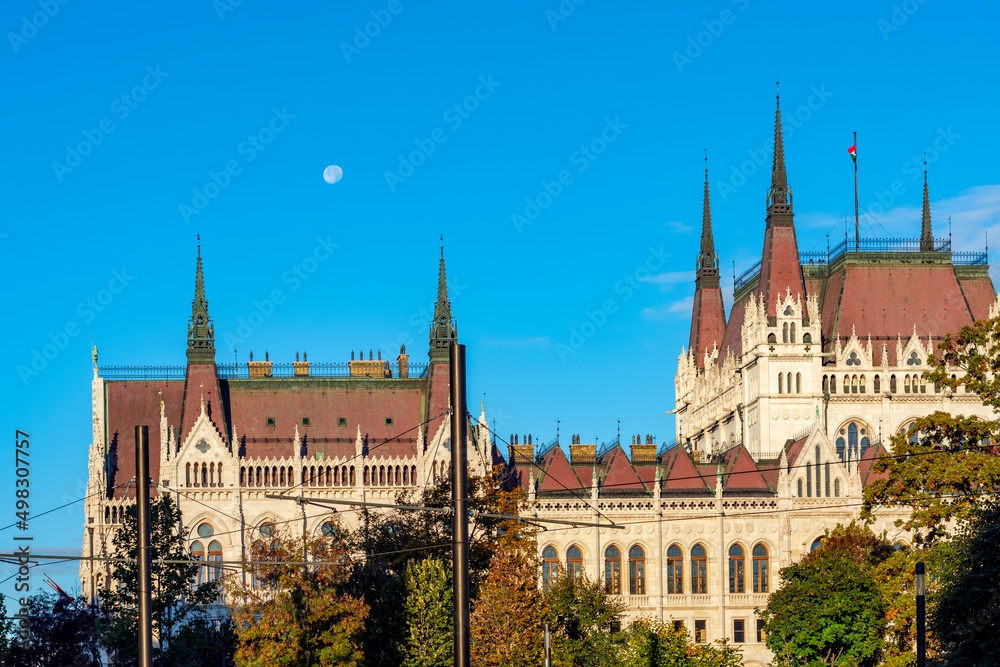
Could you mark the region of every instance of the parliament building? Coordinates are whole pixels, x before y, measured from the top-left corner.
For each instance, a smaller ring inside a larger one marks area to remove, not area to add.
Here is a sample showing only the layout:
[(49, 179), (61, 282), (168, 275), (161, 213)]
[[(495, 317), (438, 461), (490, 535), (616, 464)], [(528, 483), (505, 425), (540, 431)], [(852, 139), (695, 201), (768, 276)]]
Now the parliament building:
[[(733, 306), (726, 314), (713, 239), (707, 171), (689, 346), (679, 355), (676, 373), (676, 439), (665, 444), (641, 433), (607, 444), (553, 441), (541, 447), (525, 435), (505, 443), (489, 435), (484, 414), (468, 430), (470, 474), (481, 474), (498, 462), (506, 468), (508, 481), (525, 489), (537, 518), (580, 521), (580, 527), (552, 525), (537, 538), (543, 587), (556, 577), (587, 575), (623, 598), (630, 618), (645, 616), (684, 626), (698, 642), (727, 638), (742, 648), (745, 664), (763, 667), (770, 661), (755, 612), (779, 584), (779, 570), (820, 546), (824, 531), (859, 517), (864, 488), (874, 477), (873, 462), (917, 417), (937, 410), (992, 417), (977, 395), (926, 382), (927, 360), (947, 333), (1000, 312), (985, 253), (960, 253), (933, 236), (926, 173), (917, 239), (851, 239), (823, 253), (801, 252), (797, 245), (792, 195), (785, 164), (779, 103), (760, 262), (735, 280)], [(312, 535), (356, 526), (356, 514), (270, 497), (278, 493), (348, 501), (392, 502), (398, 491), (422, 489), (450, 471), (448, 346), (459, 338), (448, 298), (443, 251), (427, 361), (411, 361), (403, 348), (394, 360), (364, 355), (339, 363), (258, 360), (238, 365), (218, 362), (199, 249), (184, 367), (95, 367), (92, 385), (93, 425), (82, 555), (111, 556), (111, 537), (135, 495), (133, 426), (149, 424), (152, 494), (173, 494), (183, 513), (183, 533), (194, 558), (210, 562), (245, 560), (254, 541), (284, 530)], [(109, 584), (110, 569), (99, 560), (82, 560), (80, 574), (83, 592), (93, 597)], [(913, 537), (895, 526), (901, 510), (880, 512), (873, 528), (904, 548)], [(211, 578), (222, 570), (205, 566), (198, 577)]]

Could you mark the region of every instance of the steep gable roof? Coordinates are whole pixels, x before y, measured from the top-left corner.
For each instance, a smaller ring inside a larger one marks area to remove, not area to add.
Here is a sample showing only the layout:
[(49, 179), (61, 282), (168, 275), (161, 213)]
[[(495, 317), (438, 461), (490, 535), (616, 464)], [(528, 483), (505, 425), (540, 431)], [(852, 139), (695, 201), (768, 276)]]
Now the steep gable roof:
[(711, 484), (699, 471), (689, 453), (682, 446), (675, 446), (666, 452), (662, 458), (663, 475), (661, 479), (661, 492), (680, 495), (693, 493), (702, 494), (714, 494), (714, 490)]
[(616, 445), (613, 449), (602, 457), (602, 461), (608, 461), (601, 487), (607, 490), (647, 490), (645, 486), (620, 445)]
[(561, 447), (555, 446), (544, 456), (543, 475), (538, 491), (557, 491), (578, 490), (585, 487), (569, 462)]

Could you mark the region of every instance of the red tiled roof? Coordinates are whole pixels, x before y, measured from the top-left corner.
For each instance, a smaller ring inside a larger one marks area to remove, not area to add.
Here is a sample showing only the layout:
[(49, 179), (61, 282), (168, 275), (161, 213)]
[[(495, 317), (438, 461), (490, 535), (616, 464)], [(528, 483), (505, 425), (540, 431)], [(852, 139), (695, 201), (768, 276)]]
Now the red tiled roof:
[(784, 298), (789, 290), (793, 298), (799, 297), (804, 300), (806, 295), (795, 234), (794, 226), (770, 226), (765, 231), (764, 243), (762, 255), (759, 292), (765, 297), (768, 316), (776, 316), (776, 297)]
[[(150, 477), (160, 481), (160, 400), (164, 402), (168, 423), (179, 424), (180, 414), (184, 385), (182, 381), (136, 382), (106, 382), (107, 419), (107, 440), (110, 456), (110, 480), (112, 485), (121, 485), (114, 489), (112, 496), (116, 498), (135, 498), (135, 483), (125, 486), (135, 475), (135, 446), (134, 429), (135, 425), (147, 425), (149, 429), (149, 463)], [(151, 487), (151, 495), (155, 496), (157, 487)]]
[(961, 280), (960, 284), (972, 313), (975, 320), (989, 319), (989, 311), (996, 299), (996, 293), (991, 280), (988, 278), (974, 278), (970, 279)]
[(713, 487), (696, 467), (691, 457), (683, 447), (675, 446), (666, 452), (661, 460), (665, 468), (662, 486), (664, 492), (678, 492), (713, 493)]
[(609, 453), (602, 457), (603, 461), (609, 461), (604, 478), (601, 484), (602, 488), (621, 490), (626, 489), (645, 490), (644, 486), (620, 445), (616, 445)]
[[(406, 387), (374, 388), (370, 382), (316, 379), (295, 381), (296, 387), (281, 386), (285, 380), (228, 381), (231, 418), (246, 457), (289, 457), (294, 455), (292, 441), (296, 426), (304, 442), (304, 456), (322, 451), (329, 457), (355, 456), (358, 427), (368, 447), (368, 457), (413, 456), (417, 451), (415, 427), (422, 421), (423, 384), (417, 381)], [(309, 418), (309, 426), (302, 426), (302, 418)], [(274, 418), (274, 427), (266, 425), (269, 418)], [(345, 427), (338, 424), (342, 417), (346, 422)], [(392, 419), (392, 424), (387, 426), (386, 419)]]
[(695, 291), (689, 344), (689, 348), (695, 355), (696, 365), (700, 368), (704, 368), (704, 355), (715, 347), (721, 348), (722, 341), (726, 330), (725, 312), (721, 288), (702, 288)]
[(808, 436), (806, 436), (786, 446), (786, 455), (789, 466), (795, 466), (797, 460), (803, 449)]
[(734, 303), (720, 348), (720, 353), (718, 359), (718, 364), (721, 367), (727, 355), (727, 351), (731, 351), (735, 359), (739, 360), (742, 354), (742, 326), (745, 314), (746, 305), (749, 299), (749, 294)]
[[(894, 338), (900, 335), (905, 341), (912, 333), (915, 324), (918, 336), (925, 339), (929, 335), (940, 338), (972, 322), (972, 316), (968, 309), (953, 268), (947, 265), (915, 266), (875, 266), (853, 265), (846, 268), (835, 317), (828, 316), (832, 299), (836, 298), (835, 283), (832, 276), (823, 310), (824, 340), (832, 340), (835, 333), (845, 338), (851, 335), (852, 327), (859, 337)], [(895, 345), (888, 345), (890, 364), (895, 364)]]
[(584, 486), (560, 446), (555, 446), (546, 455), (546, 462), (544, 466), (544, 476), (539, 486), (539, 491), (561, 491), (582, 489)]
[(743, 491), (763, 491), (768, 492), (773, 491), (758, 469), (749, 452), (741, 444), (727, 451), (723, 459), (725, 466), (725, 486), (726, 490)]

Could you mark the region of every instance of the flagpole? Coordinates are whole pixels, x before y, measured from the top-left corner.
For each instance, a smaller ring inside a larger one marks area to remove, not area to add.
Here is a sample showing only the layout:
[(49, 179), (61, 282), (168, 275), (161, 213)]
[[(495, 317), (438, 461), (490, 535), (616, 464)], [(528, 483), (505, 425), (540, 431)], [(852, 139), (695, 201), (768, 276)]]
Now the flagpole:
[(859, 251), (859, 226), (858, 203), (858, 176), (856, 150), (856, 137), (857, 133), (855, 130), (854, 135), (854, 141), (855, 155), (854, 164), (855, 168), (854, 179), (855, 209), (856, 246), (856, 251)]

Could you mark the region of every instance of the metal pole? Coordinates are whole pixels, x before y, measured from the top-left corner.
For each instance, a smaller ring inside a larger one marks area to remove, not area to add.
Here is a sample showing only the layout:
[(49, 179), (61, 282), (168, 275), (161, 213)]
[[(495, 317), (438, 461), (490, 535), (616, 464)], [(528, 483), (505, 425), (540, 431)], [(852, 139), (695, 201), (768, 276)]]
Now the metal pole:
[(151, 574), (150, 519), (148, 425), (137, 426), (135, 428), (135, 449), (137, 492), (137, 512), (138, 528), (137, 543), (138, 577), (138, 633), (139, 663), (140, 667), (152, 667)]
[(916, 589), (916, 632), (917, 654), (917, 667), (925, 667), (926, 663), (925, 622), (925, 567), (923, 562), (917, 562), (916, 567), (915, 585)]
[(466, 444), (467, 436), (467, 423), (465, 355), (465, 346), (453, 342), (450, 347), (451, 439), (452, 497), (454, 508), (453, 521), (453, 568), (454, 630), (454, 667), (471, 667), (469, 614), (470, 604), (468, 510), (468, 477)]
[(544, 647), (545, 667), (551, 667), (551, 645), (550, 624), (545, 622), (544, 631)]
[(858, 202), (858, 175), (856, 151), (856, 130), (854, 136), (855, 158), (854, 162), (855, 170), (854, 176), (855, 194), (855, 205), (856, 239), (856, 251), (859, 251), (859, 225)]

